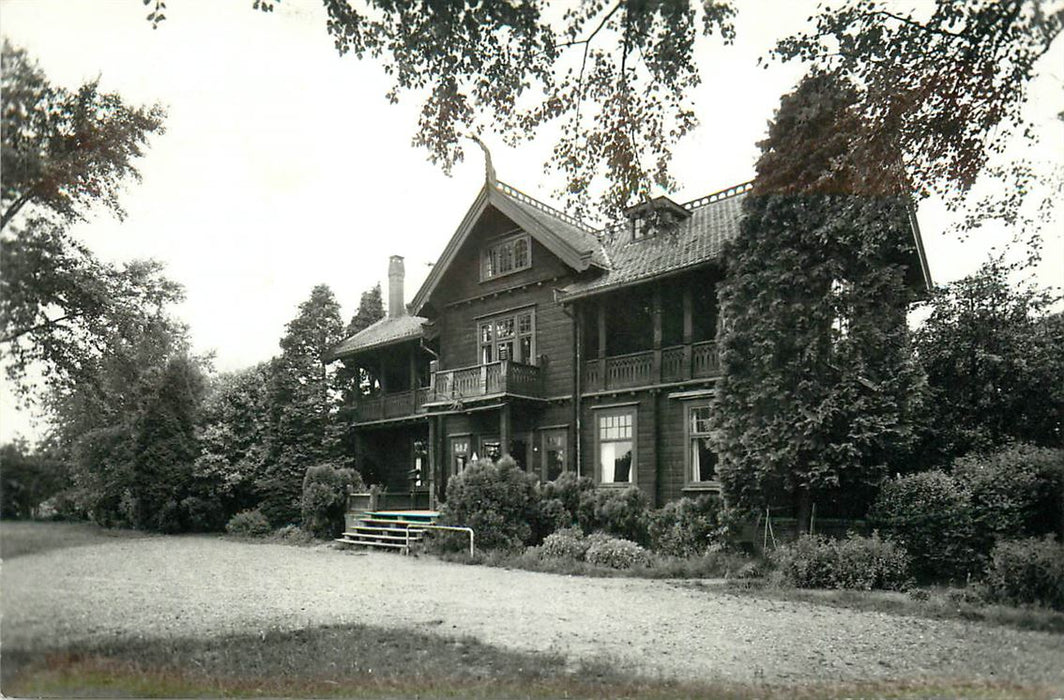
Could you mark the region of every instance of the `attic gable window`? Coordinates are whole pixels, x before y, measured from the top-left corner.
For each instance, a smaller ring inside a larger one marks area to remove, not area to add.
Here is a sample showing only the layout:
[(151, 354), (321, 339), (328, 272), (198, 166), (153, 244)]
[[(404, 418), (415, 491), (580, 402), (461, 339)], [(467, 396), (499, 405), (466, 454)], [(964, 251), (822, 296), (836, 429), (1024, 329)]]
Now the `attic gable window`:
[(481, 266), (481, 282), (522, 270), (531, 268), (531, 250), (530, 237), (526, 234), (506, 239), (483, 248)]

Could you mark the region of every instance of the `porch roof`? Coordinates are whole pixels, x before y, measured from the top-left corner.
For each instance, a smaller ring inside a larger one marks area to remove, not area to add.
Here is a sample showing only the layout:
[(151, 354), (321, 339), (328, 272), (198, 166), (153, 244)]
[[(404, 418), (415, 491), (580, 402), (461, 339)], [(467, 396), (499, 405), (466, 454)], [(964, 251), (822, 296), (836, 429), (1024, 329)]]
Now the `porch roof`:
[(422, 327), (428, 320), (420, 316), (403, 315), (396, 317), (386, 317), (376, 322), (354, 335), (347, 338), (332, 349), (325, 359), (329, 361), (338, 359), (371, 349), (406, 341), (420, 339), (423, 335)]

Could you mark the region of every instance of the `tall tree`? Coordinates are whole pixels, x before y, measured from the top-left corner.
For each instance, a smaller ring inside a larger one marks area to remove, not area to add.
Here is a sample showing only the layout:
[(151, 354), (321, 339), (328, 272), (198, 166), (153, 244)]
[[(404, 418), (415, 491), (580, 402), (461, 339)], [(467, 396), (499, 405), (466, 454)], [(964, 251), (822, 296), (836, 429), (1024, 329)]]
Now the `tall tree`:
[(140, 179), (134, 161), (140, 157), (150, 135), (163, 132), (164, 110), (159, 106), (147, 108), (129, 106), (117, 94), (99, 93), (98, 82), (86, 83), (74, 92), (52, 84), (27, 53), (4, 40), (2, 54), (2, 117), (3, 143), (0, 162), (0, 229), (4, 228), (28, 205), (57, 214), (68, 220), (83, 218), (87, 209), (98, 204), (105, 206), (121, 218), (124, 213), (118, 200), (124, 181)]
[(334, 369), (322, 362), (326, 353), (342, 339), (344, 326), (340, 316), (340, 307), (328, 285), (317, 285), (307, 300), (300, 304), (298, 315), (286, 325), (286, 332), (279, 343), (283, 353), (271, 363), (269, 391), (270, 444), (265, 479), (261, 482), (264, 511), (274, 524), (297, 522), (300, 516), (299, 501), (305, 468), (339, 457), (339, 429), (334, 418), (338, 398)]
[(793, 507), (801, 529), (807, 529), (813, 502), (847, 515), (859, 514), (890, 466), (913, 442), (923, 380), (910, 354), (905, 310), (915, 295), (907, 282), (915, 248), (903, 171), (877, 152), (853, 147), (860, 140), (862, 124), (853, 111), (855, 92), (824, 77), (804, 80), (795, 93), (784, 98), (764, 144), (753, 191), (745, 198), (741, 233), (725, 253), (729, 268), (720, 292), (725, 328), (721, 341), (722, 376), (716, 385), (715, 438), (721, 480), (727, 502), (740, 508)]
[(379, 283), (362, 293), (357, 311), (353, 316), (346, 329), (346, 334), (351, 337), (384, 317), (384, 309), (383, 305), (381, 287)]
[(930, 302), (931, 314), (915, 333), (915, 349), (927, 375), (933, 397), (930, 456), (942, 465), (972, 450), (986, 450), (1011, 440), (1056, 447), (1064, 445), (1064, 315), (1049, 313), (1057, 298), (1048, 292), (1027, 286), (1010, 286), (1005, 266), (991, 262), (972, 275), (936, 290)]
[(63, 229), (69, 221), (84, 218), (90, 207), (101, 205), (122, 217), (118, 195), (125, 182), (139, 178), (135, 165), (150, 135), (162, 132), (163, 109), (128, 106), (117, 94), (101, 94), (96, 83), (89, 83), (73, 92), (52, 84), (26, 53), (4, 40), (2, 55), (2, 149), (0, 159), (0, 345), (4, 351), (6, 373), (26, 395), (30, 387), (23, 381), (30, 365), (39, 365), (50, 381), (69, 384), (87, 379), (82, 369), (97, 360), (107, 339), (121, 327), (151, 322), (165, 305), (181, 299), (181, 288), (163, 277), (159, 264), (136, 261), (121, 267), (103, 263)]
[[(809, 62), (815, 75), (832, 74), (855, 86), (855, 113), (864, 121), (867, 137), (892, 144), (902, 157), (916, 193), (941, 195), (952, 207), (959, 207), (982, 173), (996, 174), (1007, 181), (989, 198), (978, 202), (963, 224), (970, 229), (992, 216), (1011, 224), (1042, 225), (1050, 208), (1064, 190), (1064, 162), (1036, 163), (1025, 158), (988, 167), (1016, 136), (1032, 137), (1032, 127), (1022, 111), (1040, 60), (1049, 52), (1064, 28), (1064, 6), (1056, 0), (943, 0), (903, 3), (884, 0), (847, 0), (832, 6), (822, 6), (813, 19), (813, 28), (780, 41), (774, 52), (777, 58)], [(1037, 193), (1042, 199), (1028, 208), (1026, 221), (1022, 216), (1024, 200)], [(1044, 187), (1032, 186), (1039, 179)]]

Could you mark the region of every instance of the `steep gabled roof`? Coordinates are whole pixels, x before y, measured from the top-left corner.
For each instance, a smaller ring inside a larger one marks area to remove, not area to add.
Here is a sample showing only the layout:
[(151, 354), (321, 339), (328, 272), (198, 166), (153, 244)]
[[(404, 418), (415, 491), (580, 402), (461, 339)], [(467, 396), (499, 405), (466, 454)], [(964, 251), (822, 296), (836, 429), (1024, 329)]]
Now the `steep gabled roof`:
[(483, 187), (445, 248), (443, 253), (412, 301), (411, 306), (415, 314), (420, 311), (445, 274), (482, 214), (489, 205), (495, 207), (572, 269), (581, 272), (593, 266), (606, 268), (607, 258), (593, 230), (578, 220), (548, 206), (510, 186), (500, 182), (487, 182)]
[(377, 321), (353, 336), (349, 337), (330, 350), (325, 360), (330, 361), (371, 349), (411, 340), (415, 340), (423, 336), (422, 326), (428, 320), (419, 316), (403, 315), (395, 317), (386, 317)]
[(623, 224), (605, 233), (603, 245), (611, 265), (606, 273), (592, 279), (575, 282), (564, 289), (568, 299), (584, 296), (636, 283), (703, 264), (719, 257), (725, 243), (738, 236), (742, 214), (741, 202), (750, 188), (750, 182), (697, 199), (681, 206), (689, 214), (688, 218), (676, 222), (676, 227), (665, 233), (632, 241), (629, 229)]

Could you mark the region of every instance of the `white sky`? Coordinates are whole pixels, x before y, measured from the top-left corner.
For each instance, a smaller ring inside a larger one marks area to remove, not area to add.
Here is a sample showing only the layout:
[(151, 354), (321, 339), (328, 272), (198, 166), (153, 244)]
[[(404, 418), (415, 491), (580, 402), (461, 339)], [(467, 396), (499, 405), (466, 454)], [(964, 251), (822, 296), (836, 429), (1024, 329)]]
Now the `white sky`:
[[(168, 275), (185, 286), (188, 299), (177, 311), (189, 323), (197, 351), (215, 351), (218, 370), (238, 369), (275, 355), (285, 326), (315, 284), (330, 284), (349, 320), (362, 292), (385, 277), (389, 254), (405, 255), (409, 301), (476, 195), (484, 176), (481, 156), (474, 150), (449, 178), (411, 146), (419, 103), (410, 97), (390, 106), (383, 96), (391, 84), (377, 65), (337, 55), (326, 32), (321, 0), (284, 0), (271, 15), (251, 10), (252, 0), (170, 0), (165, 23), (153, 32), (143, 4), (134, 0), (1, 0), (0, 31), (35, 57), (53, 82), (72, 87), (100, 75), (102, 88), (137, 104), (160, 102), (168, 108), (167, 133), (155, 138), (139, 165), (144, 182), (130, 184), (123, 202), (129, 215), (123, 223), (104, 215), (73, 229), (99, 256), (114, 261), (151, 257), (166, 263)], [(757, 67), (756, 61), (781, 36), (796, 30), (815, 9), (817, 0), (741, 2), (736, 46), (722, 48), (716, 40), (701, 41), (699, 55), (704, 81), (695, 98), (701, 126), (675, 148), (675, 172), (682, 188), (673, 197), (681, 202), (751, 179), (759, 141), (778, 101), (801, 74), (798, 66)], [(947, 222), (941, 206), (921, 206), (920, 219), (934, 281), (948, 281), (973, 271), (1003, 236), (984, 235), (962, 242), (939, 235)], [(514, 151), (488, 139), (499, 178), (547, 201), (558, 184), (541, 170), (552, 143), (542, 139)], [(1047, 159), (1064, 160), (1064, 127), (1053, 117), (1064, 108), (1064, 48), (1059, 41), (1046, 59), (1049, 76), (1041, 83), (1030, 108), (1048, 129), (1038, 153)], [(1064, 284), (1064, 239), (1058, 226), (1049, 225), (1040, 282)], [(26, 415), (17, 414), (6, 395), (0, 420), (0, 440), (34, 432)]]

